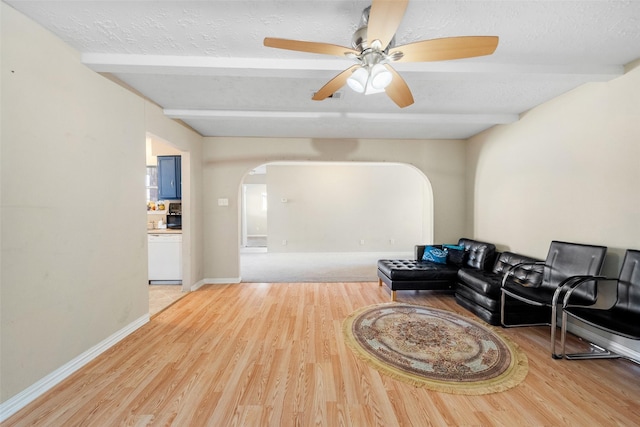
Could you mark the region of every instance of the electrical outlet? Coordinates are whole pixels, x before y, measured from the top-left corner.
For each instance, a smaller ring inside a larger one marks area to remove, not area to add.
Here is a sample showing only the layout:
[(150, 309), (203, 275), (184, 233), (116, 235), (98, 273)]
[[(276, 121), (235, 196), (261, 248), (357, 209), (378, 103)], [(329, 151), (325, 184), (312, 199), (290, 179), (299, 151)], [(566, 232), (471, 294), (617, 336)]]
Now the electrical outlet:
[(282, 240), (282, 245), (285, 246), (287, 245), (287, 240), (285, 239)]
[(389, 238), (389, 243), (390, 245), (394, 245), (395, 243), (395, 239), (391, 238), (390, 240)]
[(360, 240), (360, 245), (364, 245), (365, 244), (365, 240), (363, 239)]

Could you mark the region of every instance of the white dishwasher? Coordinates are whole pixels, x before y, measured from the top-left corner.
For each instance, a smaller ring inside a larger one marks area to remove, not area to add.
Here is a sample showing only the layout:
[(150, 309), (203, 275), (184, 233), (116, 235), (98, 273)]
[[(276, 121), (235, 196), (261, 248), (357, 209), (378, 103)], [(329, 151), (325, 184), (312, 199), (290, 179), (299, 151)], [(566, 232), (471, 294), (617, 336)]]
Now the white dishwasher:
[(174, 283), (180, 284), (182, 280), (182, 234), (148, 234), (148, 258), (149, 282)]

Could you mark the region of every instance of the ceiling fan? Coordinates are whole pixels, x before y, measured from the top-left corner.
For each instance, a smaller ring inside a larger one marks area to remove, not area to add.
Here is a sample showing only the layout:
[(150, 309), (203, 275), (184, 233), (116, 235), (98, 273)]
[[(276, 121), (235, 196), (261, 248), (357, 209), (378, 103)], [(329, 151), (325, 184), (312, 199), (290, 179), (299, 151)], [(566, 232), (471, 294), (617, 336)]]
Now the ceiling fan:
[(401, 108), (411, 105), (414, 100), (408, 85), (389, 63), (394, 62), (420, 62), (449, 60), (488, 55), (494, 52), (498, 44), (498, 36), (472, 36), (450, 37), (420, 41), (400, 46), (395, 46), (395, 34), (405, 13), (409, 0), (372, 0), (372, 5), (364, 10), (360, 24), (352, 39), (352, 48), (332, 44), (267, 37), (264, 41), (264, 46), (297, 51), (348, 57), (354, 59), (357, 63), (336, 76), (320, 89), (311, 99), (320, 101), (327, 98), (347, 83), (355, 91), (366, 94), (385, 92)]

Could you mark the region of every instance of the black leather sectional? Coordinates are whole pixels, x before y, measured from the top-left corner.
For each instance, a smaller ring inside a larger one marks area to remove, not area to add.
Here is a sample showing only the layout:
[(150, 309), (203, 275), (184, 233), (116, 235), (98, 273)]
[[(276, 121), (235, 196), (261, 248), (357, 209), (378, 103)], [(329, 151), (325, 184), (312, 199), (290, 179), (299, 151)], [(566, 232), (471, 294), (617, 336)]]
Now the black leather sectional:
[[(459, 304), (469, 310), (488, 323), (494, 325), (500, 325), (501, 293), (501, 282), (505, 271), (512, 266), (525, 262), (535, 262), (539, 260), (510, 252), (498, 253), (494, 244), (465, 238), (460, 238), (457, 245), (464, 247), (464, 258), (453, 261), (447, 260), (446, 265), (422, 260), (426, 245), (416, 245), (413, 260), (378, 260), (379, 285), (383, 283), (391, 289), (392, 300), (396, 300), (396, 290), (444, 290), (454, 292), (456, 300)], [(515, 302), (509, 305), (509, 317), (532, 323), (550, 318), (548, 309)], [(538, 286), (542, 278), (542, 267), (537, 265), (522, 269), (508, 279), (530, 286)]]
[[(465, 238), (461, 238), (456, 245), (464, 247), (464, 258), (455, 263), (448, 260), (446, 264), (439, 264), (422, 260), (426, 245), (415, 245), (414, 260), (378, 260), (378, 275), (380, 284), (385, 283), (392, 292), (392, 299), (395, 300), (395, 291), (400, 290), (453, 290), (457, 280), (458, 271), (462, 267), (481, 270), (489, 270), (493, 265), (496, 254), (496, 250), (493, 244)], [(435, 245), (441, 248), (443, 245)]]

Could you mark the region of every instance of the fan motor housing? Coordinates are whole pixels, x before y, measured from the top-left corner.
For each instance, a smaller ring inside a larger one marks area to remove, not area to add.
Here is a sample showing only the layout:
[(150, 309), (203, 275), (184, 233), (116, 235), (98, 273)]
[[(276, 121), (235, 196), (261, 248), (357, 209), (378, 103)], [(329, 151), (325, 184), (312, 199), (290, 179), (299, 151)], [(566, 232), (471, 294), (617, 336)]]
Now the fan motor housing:
[[(354, 33), (352, 37), (352, 47), (356, 50), (362, 52), (367, 49), (371, 47), (370, 42), (367, 37), (368, 35), (368, 25), (369, 17), (371, 6), (368, 6), (363, 10), (360, 21), (358, 29)], [(388, 45), (381, 50), (382, 52), (387, 53), (389, 49), (395, 47), (395, 34)]]
[[(353, 48), (361, 52), (371, 47), (367, 38), (368, 28), (366, 25), (357, 29), (354, 33), (352, 37), (352, 42), (351, 44)], [(395, 45), (395, 34), (386, 48), (381, 51), (387, 53), (389, 49), (393, 48)]]
[(368, 48), (367, 37), (367, 32), (368, 26), (364, 26), (357, 29), (354, 33), (352, 37), (352, 47), (360, 52)]

